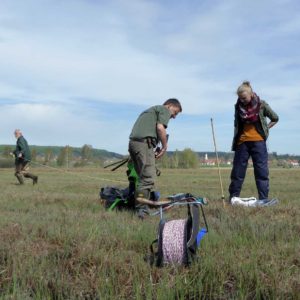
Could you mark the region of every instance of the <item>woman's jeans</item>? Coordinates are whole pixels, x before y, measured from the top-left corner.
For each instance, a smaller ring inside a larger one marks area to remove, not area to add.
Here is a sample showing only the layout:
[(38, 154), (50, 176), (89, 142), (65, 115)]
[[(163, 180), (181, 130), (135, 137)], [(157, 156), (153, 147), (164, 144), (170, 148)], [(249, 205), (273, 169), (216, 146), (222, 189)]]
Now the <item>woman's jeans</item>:
[(259, 199), (267, 199), (269, 191), (269, 181), (268, 158), (268, 154), (265, 140), (256, 142), (245, 142), (237, 146), (234, 157), (233, 168), (231, 174), (231, 183), (229, 189), (230, 199), (233, 197), (239, 197), (246, 173), (249, 158), (251, 157), (253, 162), (254, 172), (257, 190)]

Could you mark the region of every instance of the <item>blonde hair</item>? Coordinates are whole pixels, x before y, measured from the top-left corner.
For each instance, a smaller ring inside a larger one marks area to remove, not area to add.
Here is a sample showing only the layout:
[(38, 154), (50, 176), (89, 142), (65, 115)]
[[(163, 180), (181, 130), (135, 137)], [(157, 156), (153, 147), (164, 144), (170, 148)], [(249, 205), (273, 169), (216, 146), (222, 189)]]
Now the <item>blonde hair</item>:
[(252, 88), (249, 81), (245, 81), (238, 87), (237, 91), (237, 95), (239, 95), (243, 93), (244, 92), (248, 92), (252, 94), (253, 92)]

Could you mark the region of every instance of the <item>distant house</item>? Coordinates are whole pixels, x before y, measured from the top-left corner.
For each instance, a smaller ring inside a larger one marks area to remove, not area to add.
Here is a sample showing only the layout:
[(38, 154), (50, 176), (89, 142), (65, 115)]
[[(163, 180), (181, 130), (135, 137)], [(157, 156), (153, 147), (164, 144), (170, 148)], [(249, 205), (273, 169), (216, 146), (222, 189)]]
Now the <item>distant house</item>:
[[(208, 154), (205, 154), (204, 158), (200, 159), (200, 165), (203, 166), (216, 166), (217, 164), (217, 159), (215, 157), (211, 159), (209, 157), (208, 159)], [(225, 165), (229, 166), (233, 163), (232, 162), (231, 160), (225, 160), (219, 157), (219, 164), (224, 166)]]
[(205, 166), (215, 166), (216, 164), (216, 159), (209, 159), (208, 157), (208, 153), (207, 155), (206, 153), (204, 158), (200, 160), (200, 165)]
[(288, 160), (288, 164), (293, 167), (299, 167), (299, 161), (297, 160)]

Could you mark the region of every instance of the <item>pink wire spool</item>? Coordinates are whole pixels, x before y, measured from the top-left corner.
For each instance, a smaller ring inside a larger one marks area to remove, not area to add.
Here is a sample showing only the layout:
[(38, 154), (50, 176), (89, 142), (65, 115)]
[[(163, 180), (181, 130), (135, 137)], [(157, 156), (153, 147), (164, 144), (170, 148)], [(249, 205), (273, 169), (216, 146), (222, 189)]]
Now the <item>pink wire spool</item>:
[(178, 220), (173, 220), (165, 223), (162, 234), (162, 242), (163, 262), (166, 264), (186, 264), (187, 262), (187, 231), (186, 229), (187, 221), (186, 219), (180, 219)]
[(203, 212), (204, 223), (206, 227), (199, 231), (200, 225), (200, 215), (199, 208), (203, 206), (193, 203), (187, 205), (188, 218), (183, 219), (179, 219), (167, 221), (161, 218), (158, 228), (157, 238), (151, 243), (150, 248), (151, 253), (144, 258), (152, 265), (159, 267), (166, 265), (176, 265), (189, 266), (196, 258), (197, 247), (198, 247), (202, 238), (208, 231), (205, 217)]

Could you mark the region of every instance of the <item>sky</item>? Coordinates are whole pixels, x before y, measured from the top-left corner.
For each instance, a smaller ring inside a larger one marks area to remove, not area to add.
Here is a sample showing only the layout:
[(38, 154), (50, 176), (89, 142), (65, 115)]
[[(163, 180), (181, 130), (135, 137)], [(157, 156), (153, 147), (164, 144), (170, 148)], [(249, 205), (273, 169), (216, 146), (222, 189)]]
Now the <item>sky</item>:
[(80, 147), (85, 144), (127, 155), (128, 138), (135, 120), (141, 112), (151, 106), (161, 104), (169, 98), (176, 97), (182, 102), (183, 112), (174, 120), (170, 120), (168, 130), (170, 136), (168, 150), (191, 148), (195, 151), (214, 151), (211, 123), (212, 117), (218, 151), (230, 151), (233, 134), (233, 121), (237, 87), (245, 80), (249, 80), (255, 92), (273, 108), (281, 120), (271, 130), (267, 144), (269, 152), (300, 154), (300, 132), (299, 128), (300, 104), (300, 2), (296, 0), (228, 0), (224, 1), (206, 0), (57, 0), (0, 0), (0, 144), (15, 144), (13, 129), (20, 128), (30, 145), (51, 145)]

